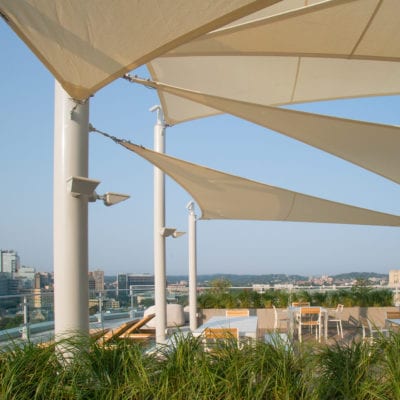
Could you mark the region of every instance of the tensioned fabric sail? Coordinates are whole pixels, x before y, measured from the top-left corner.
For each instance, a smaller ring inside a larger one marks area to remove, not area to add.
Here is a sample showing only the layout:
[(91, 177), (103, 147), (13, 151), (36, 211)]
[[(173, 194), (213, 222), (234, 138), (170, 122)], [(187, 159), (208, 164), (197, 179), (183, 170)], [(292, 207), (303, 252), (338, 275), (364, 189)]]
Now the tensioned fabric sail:
[(206, 34), (174, 49), (169, 52), (167, 56), (208, 55), (254, 54), (273, 55), (290, 55), (344, 58), (349, 59), (370, 59), (392, 61), (400, 61), (400, 28), (398, 22), (398, 16), (400, 12), (400, 3), (396, 0), (334, 0), (324, 2), (318, 1), (305, 7), (295, 8), (293, 3), (285, 12), (277, 13), (277, 9), (285, 2), (259, 12), (246, 18), (246, 22), (236, 21), (228, 26)]
[(141, 156), (166, 173), (187, 191), (197, 201), (202, 213), (202, 219), (264, 220), (277, 221), (312, 222), (329, 223), (392, 226), (400, 226), (400, 216), (378, 212), (327, 200), (260, 183), (187, 162), (167, 155), (149, 150), (129, 142), (119, 141), (121, 145)]
[(203, 34), (277, 2), (280, 0), (162, 0), (112, 0), (83, 1), (79, 0), (27, 0), (23, 1), (7, 0), (0, 0), (0, 14), (45, 65), (73, 98), (83, 100), (116, 78), (173, 48)]
[(400, 184), (400, 127), (334, 117), (285, 109), (218, 97), (174, 87), (155, 82), (133, 78), (137, 82), (152, 86), (165, 95), (166, 93), (175, 95), (230, 114), (268, 128), (342, 158)]
[[(266, 105), (279, 105), (304, 102), (366, 96), (400, 94), (400, 25), (397, 20), (400, 13), (400, 0), (332, 0), (261, 18), (262, 12), (246, 19), (246, 23), (234, 24), (203, 36), (177, 48), (149, 62), (148, 66), (153, 80), (171, 85), (217, 96)], [(175, 123), (216, 114), (217, 110), (162, 93), (160, 97), (167, 122)], [(284, 3), (280, 3), (268, 10), (276, 12)], [(300, 2), (291, 2), (292, 8)]]

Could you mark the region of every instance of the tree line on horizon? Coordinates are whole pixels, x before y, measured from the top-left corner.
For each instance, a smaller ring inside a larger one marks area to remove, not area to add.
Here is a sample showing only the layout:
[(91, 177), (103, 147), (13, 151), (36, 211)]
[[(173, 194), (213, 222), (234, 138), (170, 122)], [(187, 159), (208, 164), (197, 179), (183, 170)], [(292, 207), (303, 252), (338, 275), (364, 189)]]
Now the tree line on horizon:
[(198, 304), (200, 308), (269, 308), (273, 306), (280, 308), (286, 308), (293, 302), (299, 301), (304, 302), (308, 302), (313, 305), (335, 308), (338, 304), (342, 304), (346, 307), (360, 306), (361, 307), (379, 307), (392, 306), (394, 302), (393, 293), (390, 289), (378, 289), (372, 288), (367, 285), (365, 280), (359, 280), (356, 285), (347, 290), (343, 289), (339, 290), (322, 292), (315, 292), (304, 290), (293, 291), (269, 289), (263, 293), (259, 293), (250, 289), (233, 289), (230, 281), (226, 279), (216, 279), (211, 282), (211, 287), (198, 296)]

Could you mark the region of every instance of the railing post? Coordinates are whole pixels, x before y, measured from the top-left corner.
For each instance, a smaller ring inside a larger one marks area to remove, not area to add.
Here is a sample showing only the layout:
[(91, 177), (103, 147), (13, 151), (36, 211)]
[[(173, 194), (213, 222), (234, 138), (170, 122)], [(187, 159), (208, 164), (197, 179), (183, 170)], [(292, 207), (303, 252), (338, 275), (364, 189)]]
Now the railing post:
[(24, 324), (22, 330), (22, 339), (25, 340), (29, 340), (30, 336), (29, 327), (29, 318), (28, 301), (26, 296), (24, 296), (23, 299), (23, 317), (24, 321), (23, 322)]

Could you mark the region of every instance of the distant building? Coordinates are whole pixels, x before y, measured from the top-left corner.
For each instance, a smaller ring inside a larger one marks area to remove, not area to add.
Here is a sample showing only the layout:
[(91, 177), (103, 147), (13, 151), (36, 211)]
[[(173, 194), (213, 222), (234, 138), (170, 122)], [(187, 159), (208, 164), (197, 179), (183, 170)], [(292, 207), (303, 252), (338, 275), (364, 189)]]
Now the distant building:
[(17, 253), (13, 250), (0, 250), (0, 272), (8, 274), (9, 278), (14, 278), (14, 274), (19, 270), (20, 266), (20, 258)]
[(261, 294), (264, 293), (270, 289), (272, 287), (268, 284), (253, 284), (252, 286), (252, 290), (256, 292)]
[(16, 277), (18, 278), (25, 279), (33, 281), (35, 277), (35, 268), (31, 267), (23, 266), (21, 266), (16, 273)]
[(167, 287), (167, 289), (168, 293), (173, 294), (183, 294), (188, 293), (188, 285), (186, 281), (184, 281), (182, 282), (170, 284)]
[(96, 298), (95, 286), (96, 284), (95, 280), (92, 273), (90, 272), (89, 271), (88, 278), (88, 284), (89, 294), (89, 298), (93, 299)]
[(31, 306), (36, 309), (40, 309), (53, 310), (54, 308), (54, 299), (52, 290), (47, 289), (35, 288), (32, 291), (33, 296), (32, 298), (32, 302)]
[(10, 277), (9, 273), (4, 273), (0, 272), (0, 296), (7, 295), (14, 295), (18, 294), (19, 288), (19, 281)]
[(94, 270), (96, 271), (89, 272), (89, 277), (92, 277), (94, 281), (94, 289), (96, 292), (100, 292), (104, 291), (104, 271), (100, 270)]
[(37, 289), (51, 289), (53, 286), (53, 276), (51, 273), (45, 272), (36, 272), (34, 276), (34, 288)]
[(118, 273), (117, 278), (117, 295), (128, 294), (128, 290), (132, 287), (143, 286), (154, 286), (154, 275), (148, 274), (134, 274)]
[(127, 274), (125, 273), (118, 273), (117, 276), (117, 296), (125, 294), (127, 294), (128, 288), (128, 281)]
[(128, 274), (128, 288), (132, 286), (154, 286), (154, 275), (148, 274)]
[(391, 287), (400, 287), (400, 270), (390, 270), (389, 273), (389, 281), (388, 286)]

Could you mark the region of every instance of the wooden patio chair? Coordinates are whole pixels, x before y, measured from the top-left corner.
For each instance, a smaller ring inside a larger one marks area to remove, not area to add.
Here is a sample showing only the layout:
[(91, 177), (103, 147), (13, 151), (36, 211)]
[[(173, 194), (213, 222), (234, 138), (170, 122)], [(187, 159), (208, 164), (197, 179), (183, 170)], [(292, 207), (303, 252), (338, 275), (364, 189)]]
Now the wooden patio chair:
[(230, 341), (236, 341), (238, 346), (240, 346), (239, 339), (239, 333), (238, 328), (206, 328), (203, 332), (203, 341), (204, 347), (206, 351), (213, 351), (216, 347), (222, 343), (226, 343)]
[(247, 318), (250, 314), (249, 309), (227, 309), (225, 313), (226, 317), (234, 317), (247, 316)]
[(292, 302), (292, 307), (310, 307), (310, 302), (300, 301), (298, 302)]
[(300, 342), (302, 342), (302, 327), (309, 327), (311, 334), (314, 327), (315, 329), (315, 337), (320, 343), (321, 339), (321, 326), (322, 324), (321, 311), (320, 307), (302, 307), (300, 310), (298, 320), (298, 337)]
[(386, 314), (386, 318), (389, 319), (400, 319), (400, 311), (387, 311)]
[(400, 311), (387, 311), (386, 314), (386, 320), (385, 324), (387, 328), (397, 332), (400, 330), (400, 328), (399, 324), (395, 324), (390, 322), (391, 321), (386, 321), (389, 319), (400, 319)]

